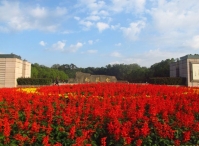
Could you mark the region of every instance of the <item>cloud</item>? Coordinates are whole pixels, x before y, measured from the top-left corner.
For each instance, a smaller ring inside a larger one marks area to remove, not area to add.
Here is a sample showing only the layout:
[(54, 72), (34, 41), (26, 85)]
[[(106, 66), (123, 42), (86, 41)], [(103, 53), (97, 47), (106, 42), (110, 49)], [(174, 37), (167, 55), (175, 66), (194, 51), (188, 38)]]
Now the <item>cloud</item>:
[(90, 21), (87, 21), (81, 20), (79, 23), (84, 26), (85, 26), (86, 31), (87, 30), (91, 28), (90, 27), (94, 24)]
[(93, 40), (89, 40), (88, 42), (91, 46), (93, 44)]
[(118, 25), (111, 25), (111, 29), (114, 30), (118, 29), (120, 26), (120, 24), (116, 24)]
[(30, 14), (34, 17), (38, 18), (42, 18), (46, 17), (48, 12), (46, 8), (37, 6), (37, 7), (30, 10)]
[(115, 12), (119, 12), (117, 13), (124, 11), (128, 12), (133, 11), (137, 13), (143, 12), (143, 11), (145, 7), (146, 0), (111, 0), (112, 4), (113, 5), (109, 8), (113, 11)]
[(0, 32), (6, 32), (4, 33), (9, 32), (9, 29), (6, 27), (0, 26)]
[(78, 43), (74, 45), (70, 45), (70, 47), (66, 50), (72, 52), (77, 52), (79, 48), (80, 49), (83, 45), (83, 44), (79, 42)]
[(89, 16), (85, 19), (89, 20), (96, 21), (100, 20), (100, 17), (98, 16), (93, 15)]
[(112, 52), (110, 55), (110, 56), (115, 57), (122, 57), (122, 55), (118, 52)]
[(163, 0), (161, 1), (154, 1), (156, 8), (152, 8), (149, 10), (149, 14), (151, 15), (154, 22), (155, 28), (156, 26), (161, 33), (165, 33), (173, 31), (177, 31), (181, 33), (187, 34), (191, 31), (195, 32), (194, 31), (199, 29), (199, 16), (198, 18), (199, 10), (199, 4), (197, 0), (187, 1), (189, 0), (176, 1), (178, 0), (168, 1)]
[(58, 41), (58, 42), (52, 45), (53, 50), (62, 51), (66, 50), (64, 49), (65, 45), (65, 41)]
[(80, 17), (75, 16), (74, 19), (78, 21), (80, 20)]
[(88, 53), (93, 54), (98, 52), (98, 50), (87, 50)]
[(134, 22), (130, 23), (130, 26), (126, 28), (127, 27), (121, 27), (121, 29), (125, 37), (126, 37), (130, 40), (134, 41), (137, 40), (139, 35), (141, 31), (145, 26), (145, 22), (143, 21), (137, 21), (139, 22)]
[[(57, 7), (54, 9), (50, 9), (50, 10), (46, 7), (37, 6), (33, 6), (27, 5), (23, 3), (13, 1), (9, 1), (3, 0), (4, 1), (0, 1), (0, 17), (1, 31), (9, 30), (9, 32), (14, 31), (32, 30), (37, 29), (35, 30), (49, 31), (53, 32), (57, 30), (61, 21), (63, 21), (63, 17), (67, 12), (66, 8)], [(3, 25), (4, 29), (1, 29)]]
[(40, 41), (39, 45), (40, 44), (42, 46), (46, 46), (47, 43), (43, 42), (45, 41)]
[[(120, 61), (126, 64), (129, 64), (136, 63), (141, 66), (149, 67), (154, 64), (162, 61), (163, 60), (174, 58), (174, 59), (179, 58), (186, 55), (184, 52), (176, 51), (170, 51), (164, 50), (157, 48), (159, 49), (152, 49), (141, 54), (139, 54), (137, 53), (131, 56), (125, 56), (125, 58), (122, 58), (122, 61)], [(175, 57), (175, 58), (173, 57), (174, 55)]]
[(70, 30), (66, 30), (60, 33), (65, 34), (69, 34), (74, 33), (74, 32)]
[(100, 1), (92, 0), (81, 0), (79, 1), (80, 5), (84, 6), (83, 7), (87, 6), (85, 7), (91, 11), (97, 11), (105, 7), (106, 5), (105, 1), (99, 0)]
[(117, 64), (121, 64), (121, 62), (119, 61), (115, 61), (108, 63), (111, 65)]
[(55, 15), (59, 16), (63, 16), (63, 15), (67, 14), (67, 9), (64, 7), (56, 7), (55, 11)]
[(121, 46), (121, 43), (117, 43), (117, 44), (114, 45), (117, 46), (119, 46), (117, 47)]
[(101, 12), (100, 10), (98, 14), (104, 16), (108, 16), (109, 14), (109, 12), (104, 10), (101, 10)]
[(58, 41), (58, 42), (53, 44), (51, 48), (47, 50), (59, 51), (67, 53), (68, 52), (69, 53), (70, 52), (74, 53), (78, 51), (83, 45), (82, 43), (78, 42), (78, 43), (74, 45), (74, 44), (69, 45), (71, 46), (66, 46), (66, 41)]
[(191, 40), (190, 40), (185, 43), (185, 46), (190, 47), (196, 50), (197, 49), (199, 49), (199, 35), (194, 36)]
[(98, 22), (96, 25), (97, 29), (98, 27), (99, 32), (103, 32), (102, 31), (109, 28), (109, 25), (106, 23), (102, 22)]

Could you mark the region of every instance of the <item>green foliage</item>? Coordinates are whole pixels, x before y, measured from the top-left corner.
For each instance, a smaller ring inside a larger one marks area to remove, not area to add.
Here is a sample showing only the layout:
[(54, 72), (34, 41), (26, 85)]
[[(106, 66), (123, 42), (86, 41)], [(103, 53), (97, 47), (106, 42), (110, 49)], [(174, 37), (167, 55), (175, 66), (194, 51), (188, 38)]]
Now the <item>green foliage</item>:
[[(72, 64), (62, 64), (64, 65), (55, 64), (50, 68), (40, 65), (36, 63), (32, 65), (32, 69), (31, 73), (32, 77), (37, 78), (50, 78), (54, 81), (58, 75), (60, 80), (67, 80), (70, 78), (75, 78), (76, 72), (80, 71), (85, 73), (89, 73), (93, 75), (109, 75), (114, 76), (116, 77), (118, 81), (127, 81), (133, 83), (141, 83), (150, 82), (149, 80), (150, 78), (159, 77), (169, 77), (170, 75), (170, 63), (175, 61), (173, 58), (171, 59), (162, 60), (161, 62), (153, 64), (150, 68), (145, 67), (141, 67), (141, 66), (135, 63), (131, 64), (112, 64), (114, 65), (109, 64), (104, 67), (100, 67), (94, 68), (96, 67), (79, 68), (75, 65), (71, 63)], [(177, 81), (172, 81), (174, 82), (173, 84)]]
[(139, 67), (139, 68), (132, 70), (128, 77), (128, 81), (130, 82), (137, 83), (141, 83), (139, 82), (143, 83), (147, 82), (148, 79), (147, 78), (148, 69), (145, 67)]
[(158, 77), (156, 78), (150, 78), (149, 83), (153, 84), (168, 85), (185, 85), (186, 83), (186, 78), (178, 77)]
[(149, 69), (150, 78), (151, 77), (169, 77), (170, 75), (170, 63), (175, 61), (173, 58), (171, 59), (162, 60), (161, 62), (153, 64)]
[(59, 78), (59, 80), (64, 81), (66, 81), (68, 79), (68, 75), (63, 71), (59, 70), (56, 68), (51, 68), (35, 63), (36, 64), (32, 64), (31, 67), (31, 77), (34, 78), (48, 78), (54, 81), (58, 76)]
[(18, 78), (17, 81), (18, 85), (50, 85), (52, 82), (52, 80), (48, 78)]

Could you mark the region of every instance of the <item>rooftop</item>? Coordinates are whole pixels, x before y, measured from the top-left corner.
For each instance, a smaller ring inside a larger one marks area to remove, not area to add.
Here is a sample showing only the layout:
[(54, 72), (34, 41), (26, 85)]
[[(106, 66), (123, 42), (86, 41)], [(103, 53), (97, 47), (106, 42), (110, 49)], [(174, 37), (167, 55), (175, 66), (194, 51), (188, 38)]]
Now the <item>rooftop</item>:
[(180, 56), (180, 60), (189, 59), (199, 59), (199, 54), (193, 54), (195, 55), (189, 54), (188, 55), (181, 57)]
[(0, 54), (0, 58), (16, 58), (21, 59), (21, 56), (16, 55), (11, 53), (12, 54)]

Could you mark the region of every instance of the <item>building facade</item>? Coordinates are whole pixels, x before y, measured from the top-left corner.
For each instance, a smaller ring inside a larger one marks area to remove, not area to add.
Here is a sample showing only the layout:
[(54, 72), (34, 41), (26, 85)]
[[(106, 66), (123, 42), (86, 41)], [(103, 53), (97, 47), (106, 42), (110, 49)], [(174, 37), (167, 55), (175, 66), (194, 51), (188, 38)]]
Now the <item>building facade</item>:
[(31, 77), (31, 63), (27, 62), (26, 60), (22, 60), (20, 56), (13, 54), (0, 54), (0, 87), (16, 87), (17, 85), (17, 78), (24, 77)]
[(185, 77), (186, 79), (186, 85), (191, 87), (192, 86), (199, 87), (199, 55), (197, 54), (193, 55), (189, 54), (191, 55), (187, 55), (179, 58), (181, 59), (175, 62), (172, 62), (170, 65), (170, 77)]

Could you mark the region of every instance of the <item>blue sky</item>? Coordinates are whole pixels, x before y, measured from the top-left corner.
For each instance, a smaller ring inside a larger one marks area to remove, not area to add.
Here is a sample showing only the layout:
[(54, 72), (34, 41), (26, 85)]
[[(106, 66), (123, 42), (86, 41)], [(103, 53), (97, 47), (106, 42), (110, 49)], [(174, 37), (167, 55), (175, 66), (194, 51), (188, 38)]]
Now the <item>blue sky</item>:
[(104, 67), (109, 64), (131, 64), (136, 63), (142, 66), (150, 67), (153, 64), (169, 58), (178, 58), (190, 54), (199, 54), (199, 0), (36, 0), (32, 1), (26, 0), (0, 0), (0, 54), (8, 54), (13, 53), (27, 60), (31, 63), (38, 63), (50, 67), (54, 64), (74, 64), (78, 67)]

